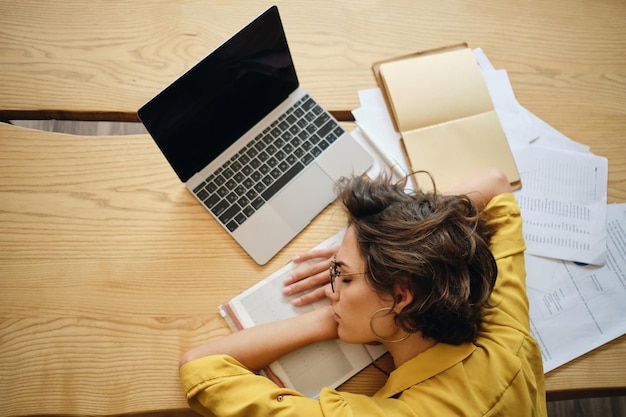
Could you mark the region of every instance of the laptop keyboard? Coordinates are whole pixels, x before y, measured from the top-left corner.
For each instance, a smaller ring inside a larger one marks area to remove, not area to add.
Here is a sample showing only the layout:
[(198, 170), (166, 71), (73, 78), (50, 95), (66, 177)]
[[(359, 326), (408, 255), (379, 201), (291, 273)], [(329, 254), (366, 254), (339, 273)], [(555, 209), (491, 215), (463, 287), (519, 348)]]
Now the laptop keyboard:
[(192, 191), (203, 203), (231, 232), (235, 230), (284, 186), (308, 165), (331, 144), (344, 133), (343, 128), (309, 96), (305, 95), (252, 141), (218, 169)]

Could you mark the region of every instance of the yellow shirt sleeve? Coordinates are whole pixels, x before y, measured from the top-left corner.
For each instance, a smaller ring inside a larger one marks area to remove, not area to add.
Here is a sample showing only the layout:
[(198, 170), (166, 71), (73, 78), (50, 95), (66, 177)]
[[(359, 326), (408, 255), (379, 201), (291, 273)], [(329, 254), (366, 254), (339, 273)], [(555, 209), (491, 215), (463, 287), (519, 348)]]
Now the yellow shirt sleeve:
[(180, 376), (188, 404), (195, 411), (203, 416), (280, 417), (292, 416), (321, 417), (351, 417), (359, 415), (375, 417), (406, 417), (415, 415), (406, 404), (395, 399), (382, 398), (342, 392), (329, 388), (322, 389), (319, 400), (306, 397), (293, 389), (281, 388), (265, 377), (252, 373), (236, 360), (226, 355), (214, 355), (187, 362), (180, 370)]
[[(512, 193), (495, 196), (488, 204), (484, 212), (490, 224), (496, 226), (496, 231), (491, 241), (491, 249), (498, 267), (498, 277), (489, 301), (491, 305), (501, 312), (506, 323), (500, 323), (527, 332), (529, 328), (529, 306), (526, 294), (526, 276), (524, 254), (526, 248), (522, 232), (522, 220), (519, 207)], [(489, 319), (493, 316), (487, 312)]]
[(304, 397), (299, 393), (293, 390), (279, 387), (270, 380), (262, 376), (254, 374), (232, 357), (225, 355), (214, 355), (188, 362), (180, 368), (180, 377), (188, 404), (195, 411), (204, 416), (284, 416), (291, 415), (289, 410), (293, 411), (297, 408), (305, 415), (314, 417), (323, 415), (318, 401)]

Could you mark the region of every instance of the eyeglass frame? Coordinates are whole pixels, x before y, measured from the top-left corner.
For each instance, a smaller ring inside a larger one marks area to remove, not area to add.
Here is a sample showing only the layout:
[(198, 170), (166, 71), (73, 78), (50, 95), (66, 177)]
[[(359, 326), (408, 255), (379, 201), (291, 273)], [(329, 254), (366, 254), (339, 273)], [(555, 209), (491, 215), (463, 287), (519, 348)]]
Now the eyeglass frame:
[(336, 253), (329, 262), (329, 268), (330, 284), (332, 292), (335, 293), (334, 281), (337, 277), (344, 276), (351, 276), (363, 274), (366, 274), (366, 272), (342, 273), (336, 269), (338, 268), (336, 258)]

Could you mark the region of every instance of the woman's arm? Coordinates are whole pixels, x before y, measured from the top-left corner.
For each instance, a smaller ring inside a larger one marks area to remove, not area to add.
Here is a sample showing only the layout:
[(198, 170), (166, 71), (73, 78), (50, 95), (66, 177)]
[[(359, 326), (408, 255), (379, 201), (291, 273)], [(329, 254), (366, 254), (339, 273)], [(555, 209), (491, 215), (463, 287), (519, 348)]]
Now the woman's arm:
[(483, 210), (489, 201), (498, 195), (511, 192), (511, 187), (507, 177), (504, 173), (496, 169), (490, 169), (481, 172), (469, 178), (465, 181), (455, 186), (442, 190), (442, 193), (450, 195), (467, 195), (480, 210)]
[(180, 366), (192, 360), (207, 356), (221, 354), (229, 355), (251, 370), (257, 371), (262, 369), (281, 357), (290, 352), (313, 343), (337, 338), (337, 326), (330, 307), (325, 307), (296, 317), (249, 328), (239, 331), (218, 339), (212, 340), (185, 353), (181, 359)]

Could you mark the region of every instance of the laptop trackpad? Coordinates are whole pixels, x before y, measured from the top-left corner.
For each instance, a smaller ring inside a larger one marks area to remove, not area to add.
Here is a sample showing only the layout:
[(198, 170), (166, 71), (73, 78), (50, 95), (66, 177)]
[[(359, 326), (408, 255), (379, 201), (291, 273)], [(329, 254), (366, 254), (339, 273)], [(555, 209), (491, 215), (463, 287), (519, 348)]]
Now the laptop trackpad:
[(329, 176), (325, 174), (319, 166), (312, 164), (300, 175), (277, 194), (270, 204), (285, 220), (293, 229), (299, 232), (321, 211), (336, 198), (334, 187), (334, 183)]

